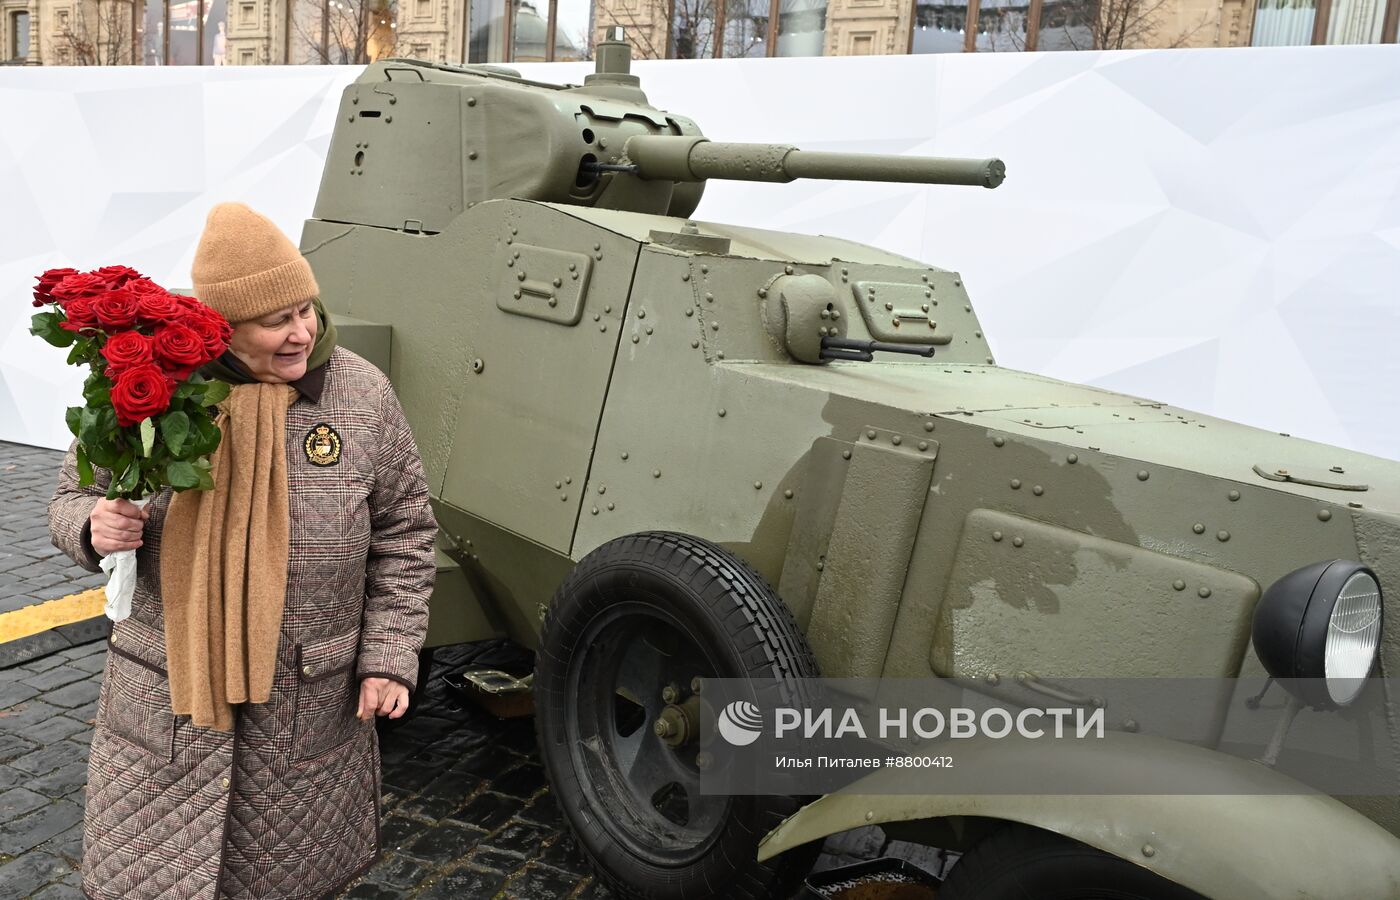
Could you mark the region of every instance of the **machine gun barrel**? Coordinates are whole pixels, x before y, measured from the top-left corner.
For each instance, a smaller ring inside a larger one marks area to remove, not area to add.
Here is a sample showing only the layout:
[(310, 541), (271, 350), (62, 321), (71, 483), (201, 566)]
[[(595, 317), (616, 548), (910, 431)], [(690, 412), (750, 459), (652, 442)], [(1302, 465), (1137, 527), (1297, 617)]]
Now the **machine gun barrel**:
[(787, 182), (800, 178), (981, 186), (995, 189), (1005, 178), (1005, 166), (1000, 159), (965, 159), (803, 151), (787, 145), (712, 142), (699, 136), (636, 135), (626, 140), (625, 153), (640, 179), (698, 182), (710, 179), (770, 182)]

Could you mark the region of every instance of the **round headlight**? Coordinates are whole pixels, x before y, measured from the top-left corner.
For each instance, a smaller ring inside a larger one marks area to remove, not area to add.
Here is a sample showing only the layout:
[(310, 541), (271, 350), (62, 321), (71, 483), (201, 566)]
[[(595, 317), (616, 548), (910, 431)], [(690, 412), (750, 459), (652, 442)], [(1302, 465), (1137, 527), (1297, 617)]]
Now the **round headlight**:
[(1344, 706), (1355, 700), (1376, 662), (1383, 620), (1381, 588), (1373, 572), (1357, 561), (1334, 560), (1312, 564), (1283, 576), (1264, 592), (1254, 614), (1253, 639), (1255, 650), (1268, 672), (1308, 705), (1322, 708)]

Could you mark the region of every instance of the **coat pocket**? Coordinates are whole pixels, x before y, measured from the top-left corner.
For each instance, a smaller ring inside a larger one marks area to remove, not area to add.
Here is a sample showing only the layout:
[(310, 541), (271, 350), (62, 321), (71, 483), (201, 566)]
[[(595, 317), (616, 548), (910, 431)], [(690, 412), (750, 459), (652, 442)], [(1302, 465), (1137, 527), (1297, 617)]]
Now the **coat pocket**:
[(297, 696), (293, 725), (292, 760), (297, 761), (313, 758), (341, 746), (359, 732), (362, 722), (355, 717), (358, 695), (355, 665), (359, 639), (358, 631), (343, 635), (300, 643), (296, 647)]
[(128, 649), (115, 643), (109, 643), (109, 663), (100, 716), (103, 724), (110, 733), (145, 750), (162, 761), (171, 762), (174, 758), (174, 714), (172, 710), (170, 688), (166, 669), (144, 658), (139, 650)]

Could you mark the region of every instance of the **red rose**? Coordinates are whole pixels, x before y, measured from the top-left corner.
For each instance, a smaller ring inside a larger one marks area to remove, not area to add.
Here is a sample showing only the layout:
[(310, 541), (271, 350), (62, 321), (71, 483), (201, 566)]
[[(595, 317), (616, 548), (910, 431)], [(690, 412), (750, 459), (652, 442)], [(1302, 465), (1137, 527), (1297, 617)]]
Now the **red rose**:
[(143, 276), (139, 278), (132, 279), (122, 286), (134, 293), (141, 294), (152, 292), (162, 294), (167, 293), (165, 289), (157, 284), (147, 277)]
[(137, 317), (143, 324), (158, 325), (175, 321), (181, 318), (185, 311), (173, 296), (161, 289), (136, 292), (138, 307)]
[(125, 286), (127, 282), (136, 279), (145, 278), (142, 274), (135, 270), (125, 266), (115, 265), (100, 268), (91, 273), (103, 278), (110, 287), (117, 288)]
[(105, 343), (100, 352), (107, 361), (106, 373), (108, 377), (115, 377), (125, 370), (136, 366), (152, 364), (154, 360), (154, 351), (152, 339), (135, 331), (124, 331), (111, 336)]
[(112, 407), (117, 413), (117, 424), (124, 428), (129, 425), (135, 425), (148, 416), (157, 416), (170, 408), (170, 395), (175, 392), (175, 382), (155, 365), (149, 363), (141, 366), (133, 366), (117, 376), (116, 384), (112, 385)]
[(33, 293), (34, 299), (33, 306), (38, 307), (51, 303), (57, 302), (52, 295), (53, 288), (60, 282), (69, 276), (79, 274), (77, 270), (70, 268), (56, 268), (47, 270), (36, 278), (38, 282)]
[(102, 328), (109, 332), (130, 328), (134, 324), (138, 310), (138, 301), (136, 295), (124, 289), (115, 289), (98, 296), (92, 303), (92, 308)]
[(165, 370), (176, 380), (185, 380), (197, 368), (210, 360), (203, 337), (191, 328), (179, 322), (162, 326), (156, 331), (153, 340), (155, 356)]
[(108, 290), (108, 283), (104, 277), (91, 273), (79, 273), (66, 276), (51, 289), (50, 294), (60, 303), (65, 303), (78, 297), (93, 297)]
[(60, 328), (74, 332), (78, 332), (85, 328), (98, 328), (98, 322), (92, 307), (92, 301), (86, 297), (78, 297), (67, 302), (63, 307), (64, 321), (59, 324)]
[(190, 317), (187, 323), (189, 328), (199, 335), (204, 344), (206, 357), (210, 360), (216, 359), (226, 351), (231, 333), (231, 328), (223, 318), (202, 317)]

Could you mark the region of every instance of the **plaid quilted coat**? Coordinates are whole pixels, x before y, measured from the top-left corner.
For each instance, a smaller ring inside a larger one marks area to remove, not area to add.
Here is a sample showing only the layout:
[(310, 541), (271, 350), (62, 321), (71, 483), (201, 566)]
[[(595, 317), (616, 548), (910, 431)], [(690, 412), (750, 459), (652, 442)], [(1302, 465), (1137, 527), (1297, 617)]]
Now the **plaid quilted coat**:
[[(271, 701), (238, 707), (233, 734), (199, 728), (171, 712), (159, 575), (160, 536), (170, 491), (153, 498), (138, 561), (138, 580), (131, 617), (113, 627), (89, 763), (84, 834), (83, 890), (94, 900), (211, 900), (218, 898), (318, 898), (332, 895), (373, 863), (379, 854), (379, 754), (374, 725), (355, 718), (360, 678), (377, 675), (414, 686), (434, 575), (433, 541), (436, 528), (420, 457), (393, 390), (379, 369), (341, 347), (329, 358), (319, 402), (300, 395), (287, 412), (286, 434), (291, 524), (288, 581)], [(84, 568), (99, 571), (86, 523), (102, 490), (78, 487), (74, 454), (70, 449), (48, 514), (54, 543)]]

